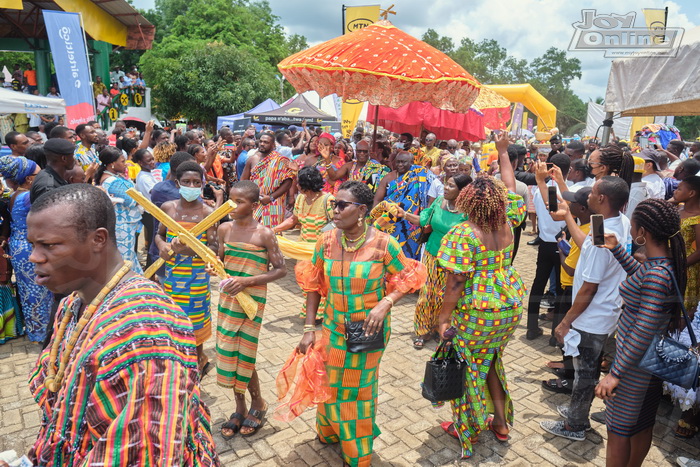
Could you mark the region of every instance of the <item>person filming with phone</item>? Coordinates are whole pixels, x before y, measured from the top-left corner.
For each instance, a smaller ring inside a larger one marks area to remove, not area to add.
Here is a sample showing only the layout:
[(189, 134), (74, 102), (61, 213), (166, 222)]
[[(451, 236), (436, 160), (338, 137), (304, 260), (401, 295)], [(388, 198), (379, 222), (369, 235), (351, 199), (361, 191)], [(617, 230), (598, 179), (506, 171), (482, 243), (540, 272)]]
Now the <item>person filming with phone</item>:
[(560, 199), (557, 211), (550, 214), (553, 219), (565, 221), (573, 239), (581, 248), (580, 258), (574, 273), (573, 300), (571, 307), (555, 330), (554, 334), (558, 342), (573, 349), (575, 375), (570, 404), (557, 407), (557, 411), (565, 420), (557, 421), (549, 420), (539, 423), (544, 430), (557, 436), (580, 441), (585, 440), (585, 430), (590, 427), (589, 414), (600, 370), (600, 358), (607, 339), (616, 329), (622, 303), (618, 286), (626, 277), (625, 271), (610, 251), (594, 245), (594, 236), (598, 236), (598, 243), (602, 244), (605, 240), (598, 233), (613, 234), (622, 245), (627, 245), (630, 234), (630, 221), (620, 212), (627, 202), (630, 188), (621, 177), (603, 176), (593, 187), (588, 199), (588, 206), (592, 214), (602, 215), (603, 222), (599, 224), (593, 215), (591, 222), (591, 234), (585, 235), (575, 221), (566, 202)]

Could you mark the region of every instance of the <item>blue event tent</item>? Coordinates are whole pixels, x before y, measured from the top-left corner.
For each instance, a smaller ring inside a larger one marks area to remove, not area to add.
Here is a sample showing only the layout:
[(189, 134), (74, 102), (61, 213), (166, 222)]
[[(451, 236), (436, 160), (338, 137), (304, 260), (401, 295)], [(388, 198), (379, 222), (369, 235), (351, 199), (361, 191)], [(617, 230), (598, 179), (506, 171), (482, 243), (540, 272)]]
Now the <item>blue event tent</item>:
[(268, 99), (264, 101), (248, 111), (232, 115), (225, 116), (221, 116), (217, 117), (217, 130), (224, 126), (228, 126), (233, 129), (233, 122), (236, 120), (243, 119), (245, 114), (250, 113), (258, 113), (273, 110), (280, 108), (280, 105), (272, 99), (268, 97)]

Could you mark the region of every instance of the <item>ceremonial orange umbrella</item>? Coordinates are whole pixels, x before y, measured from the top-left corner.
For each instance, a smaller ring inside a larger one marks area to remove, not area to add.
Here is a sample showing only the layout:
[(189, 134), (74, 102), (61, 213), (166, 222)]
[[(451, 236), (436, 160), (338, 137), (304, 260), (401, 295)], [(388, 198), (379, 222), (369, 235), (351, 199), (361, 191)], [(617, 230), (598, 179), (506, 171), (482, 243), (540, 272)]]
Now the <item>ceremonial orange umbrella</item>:
[(314, 89), (321, 97), (335, 93), (344, 100), (355, 99), (375, 105), (397, 108), (414, 101), (428, 102), (440, 109), (458, 112), (466, 112), (479, 95), (481, 84), (465, 70), (445, 54), (400, 30), (384, 19), (367, 27), (320, 44), (286, 58), (277, 67), (299, 93)]

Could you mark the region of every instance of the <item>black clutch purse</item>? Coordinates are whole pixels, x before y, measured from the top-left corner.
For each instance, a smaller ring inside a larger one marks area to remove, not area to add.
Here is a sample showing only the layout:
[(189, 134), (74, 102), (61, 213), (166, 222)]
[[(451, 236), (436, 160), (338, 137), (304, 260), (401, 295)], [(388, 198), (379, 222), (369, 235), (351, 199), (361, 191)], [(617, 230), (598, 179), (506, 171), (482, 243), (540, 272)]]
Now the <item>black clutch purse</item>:
[(345, 334), (347, 351), (351, 353), (356, 353), (365, 352), (382, 349), (385, 347), (384, 342), (384, 325), (382, 324), (379, 330), (376, 334), (366, 336), (363, 327), (364, 321), (347, 321), (345, 324)]
[(434, 403), (452, 400), (462, 397), (465, 389), (467, 365), (466, 362), (462, 361), (450, 341), (442, 341), (431, 358), (426, 364), (424, 379), (422, 386), (422, 396), (426, 399)]

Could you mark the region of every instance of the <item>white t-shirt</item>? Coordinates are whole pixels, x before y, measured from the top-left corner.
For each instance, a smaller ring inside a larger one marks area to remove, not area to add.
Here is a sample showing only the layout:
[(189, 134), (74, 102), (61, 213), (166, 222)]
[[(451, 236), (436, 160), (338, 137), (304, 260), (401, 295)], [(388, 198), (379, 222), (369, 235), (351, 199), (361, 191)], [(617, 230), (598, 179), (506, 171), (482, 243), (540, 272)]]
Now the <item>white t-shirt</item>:
[(437, 198), (444, 195), (444, 185), (439, 179), (435, 178), (431, 184), (428, 191), (428, 197), (433, 198)]
[[(575, 300), (578, 293), (584, 282), (598, 284), (598, 289), (586, 310), (572, 323), (572, 328), (594, 334), (610, 334), (615, 331), (620, 313), (622, 302), (619, 292), (619, 286), (626, 277), (626, 273), (608, 249), (594, 246), (592, 242), (592, 234), (588, 234), (584, 242), (574, 276), (572, 299)], [(616, 217), (604, 220), (605, 233), (615, 234), (619, 243), (626, 244), (630, 233), (630, 221), (625, 215), (621, 214)]]
[(590, 177), (587, 177), (582, 181), (574, 183), (570, 186), (569, 187), (569, 191), (574, 192), (576, 192), (582, 188), (587, 187), (592, 187), (595, 183), (595, 179)]
[(660, 199), (665, 199), (665, 186), (662, 178), (658, 174), (655, 173), (642, 177), (642, 182), (645, 182), (649, 198)]
[(627, 217), (631, 217), (638, 204), (643, 201), (650, 198), (646, 182), (633, 182), (630, 187), (629, 197), (627, 205), (624, 212)]
[[(566, 225), (566, 221), (554, 221), (551, 216), (543, 200), (539, 189), (536, 187), (533, 201), (536, 211), (539, 234), (539, 237), (546, 242), (556, 242), (556, 236)], [(553, 179), (546, 183), (549, 186), (557, 186)], [(559, 193), (559, 189), (557, 187), (557, 193)]]

